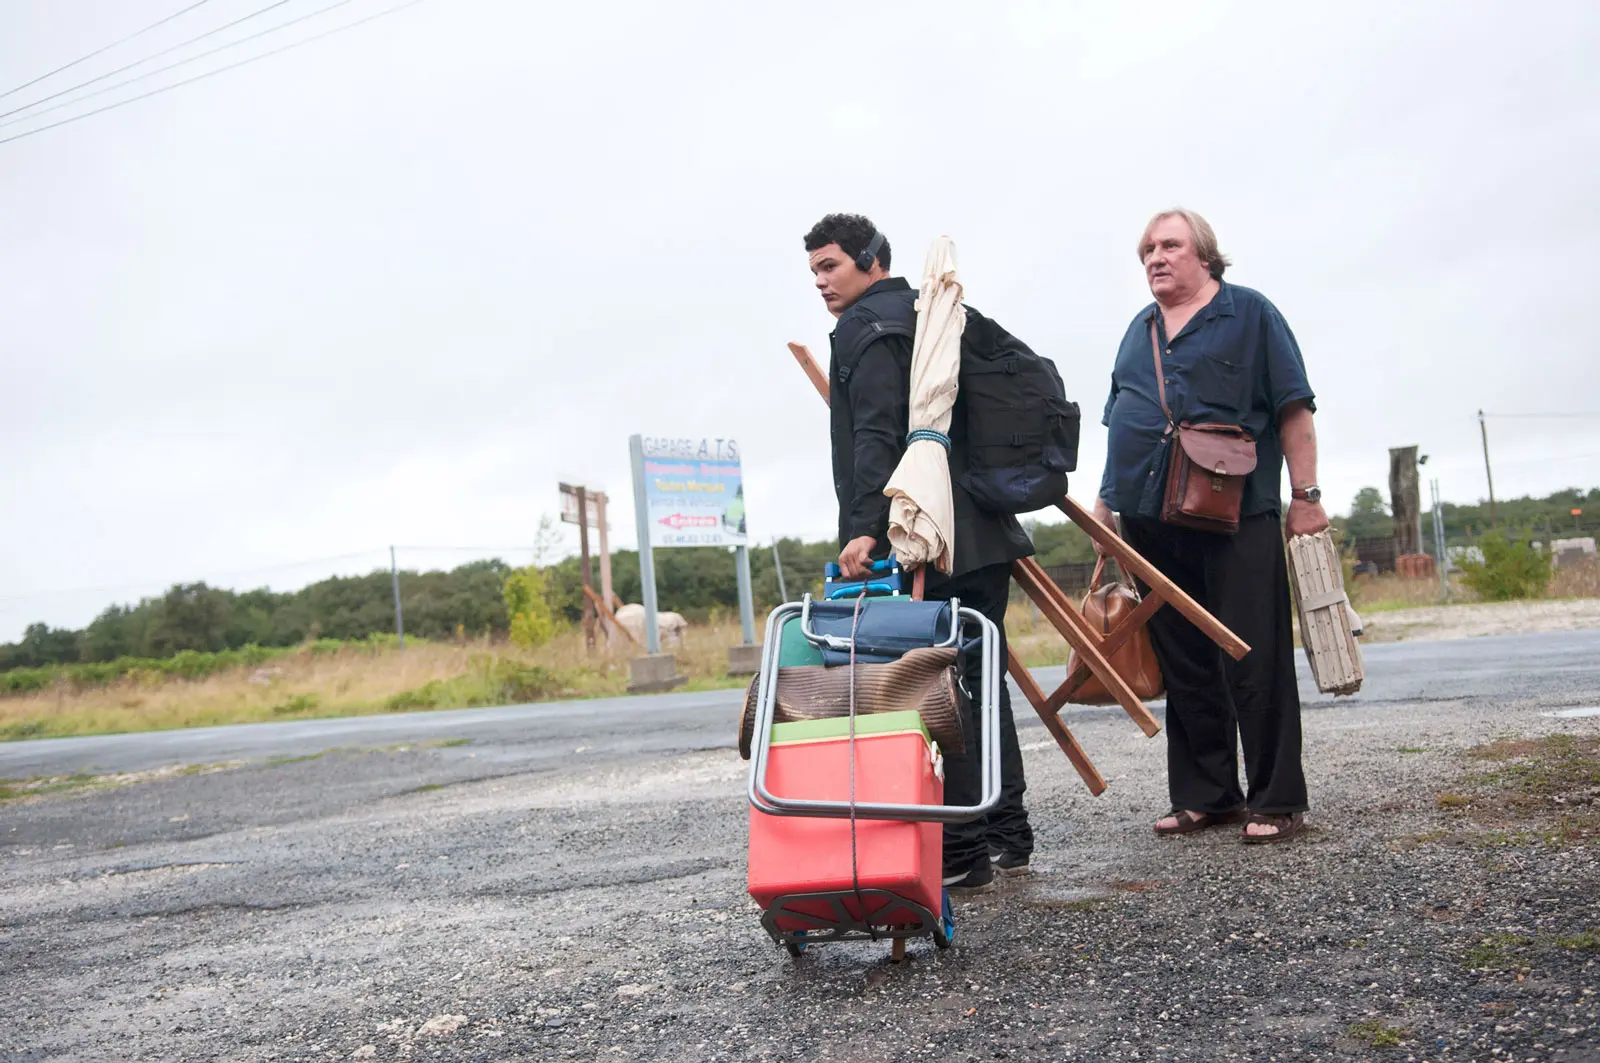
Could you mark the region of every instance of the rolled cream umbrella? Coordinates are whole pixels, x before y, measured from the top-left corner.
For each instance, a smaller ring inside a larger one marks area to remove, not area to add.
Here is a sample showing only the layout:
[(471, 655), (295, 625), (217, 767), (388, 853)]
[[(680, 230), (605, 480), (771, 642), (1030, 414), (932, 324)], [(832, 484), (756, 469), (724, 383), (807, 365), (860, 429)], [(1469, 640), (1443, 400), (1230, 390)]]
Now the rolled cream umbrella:
[(963, 289), (957, 275), (954, 244), (943, 235), (930, 246), (925, 262), (919, 297), (911, 368), (908, 447), (883, 492), (891, 499), (888, 536), (899, 561), (908, 568), (932, 566), (948, 574), (953, 567), (954, 514), (950, 478), (948, 432), (957, 395), (960, 364), (960, 341), (966, 318), (962, 303)]

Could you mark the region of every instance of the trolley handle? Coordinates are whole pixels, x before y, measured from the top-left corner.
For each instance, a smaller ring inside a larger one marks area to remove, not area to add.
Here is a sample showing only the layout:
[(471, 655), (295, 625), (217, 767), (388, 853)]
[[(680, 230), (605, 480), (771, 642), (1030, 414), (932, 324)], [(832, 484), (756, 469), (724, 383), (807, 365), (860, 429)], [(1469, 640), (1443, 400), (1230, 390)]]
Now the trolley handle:
[[(984, 614), (951, 601), (956, 620), (950, 645), (954, 645), (963, 620), (977, 624), (981, 633), (978, 643), (981, 654), (980, 703), (980, 743), (981, 787), (979, 803), (968, 806), (883, 803), (781, 798), (767, 790), (766, 775), (776, 697), (782, 625), (799, 613), (803, 623), (809, 612), (809, 595), (803, 604), (787, 603), (769, 614), (756, 707), (748, 795), (749, 802), (757, 810), (770, 815), (830, 818), (855, 818), (920, 822), (962, 823), (979, 818), (997, 806), (1000, 798), (999, 693), (1001, 678), (998, 629)], [(843, 650), (849, 650), (849, 640), (844, 640)]]
[[(808, 593), (803, 598), (799, 606), (801, 635), (815, 647), (846, 653), (851, 649), (851, 639), (838, 636), (822, 634), (812, 630), (812, 596)], [(948, 601), (951, 612), (950, 634), (940, 642), (932, 644), (932, 648), (949, 648), (957, 646), (960, 640), (962, 607), (958, 598), (953, 598)], [(783, 608), (793, 608), (792, 604)]]

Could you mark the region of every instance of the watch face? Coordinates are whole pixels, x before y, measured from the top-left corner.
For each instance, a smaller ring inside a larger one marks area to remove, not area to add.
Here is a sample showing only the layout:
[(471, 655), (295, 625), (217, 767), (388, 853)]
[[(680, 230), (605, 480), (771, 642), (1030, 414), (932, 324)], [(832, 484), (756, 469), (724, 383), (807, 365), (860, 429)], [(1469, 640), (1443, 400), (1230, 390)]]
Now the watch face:
[(1320, 488), (1313, 487), (1307, 489), (1304, 493), (1305, 500), (1314, 503), (1320, 502), (1321, 494)]

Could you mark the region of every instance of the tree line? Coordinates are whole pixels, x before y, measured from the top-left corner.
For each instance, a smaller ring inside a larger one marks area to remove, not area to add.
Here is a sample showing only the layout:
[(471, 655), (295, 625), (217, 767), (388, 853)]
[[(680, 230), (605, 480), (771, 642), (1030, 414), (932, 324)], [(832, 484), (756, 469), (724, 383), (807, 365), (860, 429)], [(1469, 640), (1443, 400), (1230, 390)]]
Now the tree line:
[[(211, 652), (248, 646), (281, 647), (316, 639), (358, 639), (395, 630), (391, 573), (380, 569), (362, 576), (333, 577), (287, 593), (261, 589), (237, 591), (196, 583), (175, 585), (162, 595), (108, 607), (82, 630), (30, 625), (19, 642), (0, 644), (0, 670), (60, 663), (108, 661), (123, 657), (166, 658), (185, 650)], [(470, 562), (448, 571), (400, 571), (398, 575), (406, 634), (428, 639), (507, 636), (509, 620), (503, 592), (514, 567), (499, 559)], [(735, 616), (738, 608), (733, 553), (725, 548), (706, 547), (659, 550), (655, 553), (659, 604), (696, 621)], [(1600, 491), (1571, 489), (1544, 497), (1501, 500), (1497, 506), (1500, 525), (1559, 536), (1572, 525), (1571, 508), (1600, 517)], [(788, 598), (820, 591), (824, 565), (838, 554), (834, 542), (785, 538), (776, 545)], [(1094, 560), (1090, 539), (1071, 522), (1028, 523), (1041, 565)], [(540, 568), (544, 592), (560, 623), (577, 623), (583, 607), (579, 558), (573, 556)], [(1393, 524), (1381, 491), (1363, 487), (1347, 515), (1334, 520), (1350, 538), (1393, 535)], [(770, 547), (751, 547), (752, 582), (759, 615), (781, 600), (778, 570)], [(1489, 528), (1488, 506), (1444, 505), (1448, 543), (1465, 542)], [(642, 600), (637, 551), (623, 549), (613, 554), (614, 591), (626, 602)], [(591, 584), (599, 588), (598, 559), (592, 559)], [(1431, 540), (1431, 521), (1423, 521)]]
[[(1539, 498), (1529, 496), (1497, 500), (1493, 516), (1499, 527), (1518, 539), (1534, 538), (1543, 541), (1581, 534), (1592, 535), (1600, 519), (1600, 488), (1586, 490), (1570, 488)], [(1394, 536), (1394, 524), (1385, 494), (1375, 487), (1363, 487), (1354, 498), (1349, 515), (1331, 520), (1349, 539), (1386, 538)], [(1491, 513), (1487, 501), (1468, 506), (1443, 502), (1441, 506), (1447, 546), (1469, 545), (1491, 529)], [(1424, 544), (1431, 552), (1433, 545), (1432, 521), (1425, 500), (1422, 527)], [(1576, 519), (1572, 514), (1574, 508), (1583, 511)]]

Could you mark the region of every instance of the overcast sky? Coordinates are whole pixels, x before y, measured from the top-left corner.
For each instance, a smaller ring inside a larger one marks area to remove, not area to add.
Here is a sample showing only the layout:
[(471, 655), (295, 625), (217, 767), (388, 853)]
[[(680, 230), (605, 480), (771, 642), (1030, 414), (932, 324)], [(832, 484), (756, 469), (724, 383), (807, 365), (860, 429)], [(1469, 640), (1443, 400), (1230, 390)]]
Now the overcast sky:
[[(830, 319), (811, 286), (801, 237), (825, 211), (867, 212), (892, 241), (897, 269), (915, 272), (935, 235), (954, 238), (969, 301), (1054, 360), (1086, 417), (1076, 497), (1092, 499), (1105, 449), (1099, 419), (1117, 340), (1148, 297), (1133, 245), (1152, 211), (1179, 202), (1208, 215), (1235, 264), (1228, 278), (1265, 292), (1295, 329), (1318, 397), (1322, 484), (1336, 512), (1366, 483), (1387, 488), (1387, 447), (1419, 443), (1448, 501), (1486, 497), (1476, 413), (1600, 412), (1592, 312), (1600, 229), (1600, 4), (1568, 3), (1109, 4), (541, 4), (494, 0), (430, 0), (369, 24), (130, 106), (0, 146), (0, 443), (0, 641), (36, 620), (79, 627), (107, 605), (188, 581), (283, 587), (385, 564), (393, 542), (407, 567), (444, 567), (527, 543), (566, 478), (610, 491), (617, 545), (633, 544), (628, 434), (733, 436), (741, 442), (751, 535), (827, 538), (834, 528), (825, 412), (783, 346), (799, 339), (825, 360)], [(184, 0), (0, 0), (0, 92), (181, 9)], [(1600, 417), (1490, 420), (1497, 495), (1600, 484)], [(213, 0), (161, 28), (0, 102), (6, 111), (261, 8), (268, 0)], [(95, 99), (104, 104), (391, 6), (392, 0), (354, 0), (281, 34)], [(329, 3), (290, 0), (274, 11), (96, 88)], [(0, 129), (0, 138), (90, 108), (88, 103)]]

